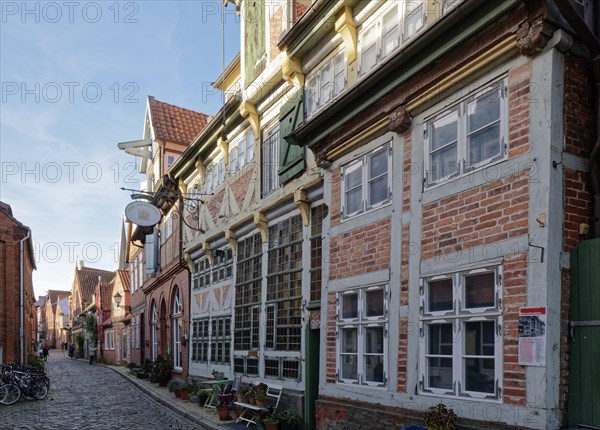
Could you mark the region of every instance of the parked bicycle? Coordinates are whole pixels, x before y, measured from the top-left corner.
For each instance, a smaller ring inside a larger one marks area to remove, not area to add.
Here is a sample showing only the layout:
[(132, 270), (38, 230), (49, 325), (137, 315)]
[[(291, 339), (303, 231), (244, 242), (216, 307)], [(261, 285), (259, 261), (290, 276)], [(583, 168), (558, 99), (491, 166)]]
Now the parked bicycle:
[(9, 405), (15, 403), (22, 397), (28, 400), (40, 400), (46, 397), (50, 386), (50, 382), (48, 377), (43, 372), (36, 368), (25, 367), (21, 368), (13, 365), (2, 365), (0, 376), (0, 403)]

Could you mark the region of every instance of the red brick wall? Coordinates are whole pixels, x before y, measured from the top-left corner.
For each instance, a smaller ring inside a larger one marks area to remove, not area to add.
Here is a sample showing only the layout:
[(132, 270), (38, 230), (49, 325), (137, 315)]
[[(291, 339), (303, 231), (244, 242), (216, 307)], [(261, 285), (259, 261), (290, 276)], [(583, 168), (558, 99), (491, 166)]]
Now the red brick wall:
[[(19, 362), (20, 356), (20, 311), (19, 296), (20, 274), (20, 240), (26, 236), (27, 231), (16, 224), (14, 220), (0, 212), (0, 272), (0, 344), (3, 348), (3, 360)], [(27, 241), (25, 247), (23, 296), (25, 321), (24, 328), (24, 361), (35, 352), (33, 345), (35, 338), (35, 308), (33, 307), (34, 297), (32, 279), (32, 264), (29, 260), (27, 248)]]
[(245, 167), (241, 173), (238, 172), (235, 176), (230, 177), (230, 188), (233, 196), (239, 208), (241, 209), (248, 190), (250, 187), (254, 187), (258, 179), (258, 169), (253, 162), (249, 167)]
[(528, 258), (533, 257), (524, 252), (505, 257), (503, 268), (503, 383), (503, 399), (504, 403), (523, 405), (526, 404), (525, 367), (518, 364), (518, 328), (519, 308), (527, 305), (527, 274)]
[(218, 217), (222, 202), (224, 198), (225, 192), (223, 186), (220, 191), (213, 196), (206, 200), (206, 204), (208, 208), (211, 217), (213, 221), (216, 221)]
[(529, 132), (530, 122), (529, 115), (530, 95), (532, 90), (530, 85), (531, 67), (531, 63), (527, 63), (510, 71), (508, 79), (509, 99), (509, 120), (508, 124), (509, 128), (509, 159), (529, 150)]
[(391, 229), (391, 219), (387, 218), (371, 224), (362, 226), (342, 234), (330, 238), (329, 280), (333, 280), (351, 277), (376, 271), (388, 269), (390, 265)]
[(407, 366), (408, 344), (408, 334), (409, 330), (408, 321), (405, 317), (400, 319), (399, 336), (398, 361), (397, 365), (398, 377), (397, 383), (398, 385), (398, 392), (406, 393), (407, 391), (406, 381), (407, 375)]
[(269, 33), (269, 58), (271, 61), (278, 55), (280, 51), (277, 45), (283, 30), (283, 11), (282, 2), (269, 2), (267, 7), (268, 11), (272, 13), (268, 23)]
[(327, 383), (336, 383), (336, 296), (335, 292), (329, 292), (327, 296), (327, 312), (328, 316), (326, 324), (326, 367), (325, 371)]
[[(563, 120), (564, 124), (565, 152), (588, 159), (594, 141), (593, 132), (593, 88), (591, 84), (589, 64), (584, 59), (565, 55)], [(564, 187), (563, 216), (563, 251), (568, 252), (577, 246), (581, 239), (579, 232), (579, 224), (587, 224), (591, 227), (592, 215), (592, 200), (590, 179), (588, 173), (572, 170), (565, 167), (563, 182)], [(570, 306), (570, 291), (571, 279), (569, 270), (562, 270), (561, 310), (560, 365), (560, 382), (561, 386), (559, 406), (562, 410), (567, 406), (569, 378), (570, 350), (568, 325)]]
[(422, 220), (421, 259), (425, 260), (436, 256), (448, 254), (453, 255), (458, 251), (527, 234), (528, 228), (529, 170), (524, 170), (514, 174), (423, 205)]

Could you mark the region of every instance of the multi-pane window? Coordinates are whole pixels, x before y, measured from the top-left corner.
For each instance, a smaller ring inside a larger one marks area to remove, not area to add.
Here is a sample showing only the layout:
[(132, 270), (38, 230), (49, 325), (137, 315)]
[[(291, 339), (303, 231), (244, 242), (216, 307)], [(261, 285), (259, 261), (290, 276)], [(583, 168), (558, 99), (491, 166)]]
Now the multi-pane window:
[(366, 24), (359, 32), (359, 75), (364, 75), (373, 69), (376, 65), (389, 56), (416, 33), (425, 23), (425, 17), (426, 9), (424, 0), (414, 2), (386, 2), (394, 5), (390, 8), (385, 10), (372, 21)]
[(390, 202), (391, 198), (391, 146), (389, 143), (364, 155), (343, 167), (342, 176), (342, 210), (344, 219), (379, 207)]
[(337, 378), (339, 382), (375, 386), (387, 386), (387, 353), (388, 331), (387, 327), (388, 307), (387, 286), (378, 285), (339, 292), (337, 296)]
[(328, 213), (327, 206), (323, 204), (315, 207), (311, 208), (311, 223), (310, 254), (310, 301), (315, 301), (320, 302), (321, 298), (322, 278), (323, 251), (322, 248), (322, 224)]
[(192, 361), (216, 364), (229, 365), (231, 354), (231, 317), (213, 317), (194, 320), (192, 324)]
[(265, 348), (278, 351), (300, 351), (301, 345), (301, 309), (302, 287), (302, 221), (299, 214), (268, 227), (268, 239), (269, 243), (266, 308), (267, 321)]
[(248, 164), (254, 159), (254, 133), (250, 130), (245, 133), (245, 134), (240, 140), (231, 145), (229, 152), (229, 173), (234, 174)]
[(216, 283), (232, 278), (233, 261), (233, 257), (231, 248), (227, 247), (222, 249), (218, 249), (214, 251), (212, 271), (212, 282)]
[(262, 186), (263, 196), (273, 191), (279, 187), (279, 178), (278, 174), (279, 166), (279, 128), (277, 125), (276, 127), (264, 133), (263, 140), (263, 160), (262, 158), (263, 168), (262, 174), (263, 180), (263, 188)]
[(172, 326), (172, 335), (173, 367), (179, 370), (182, 366), (182, 347), (181, 343), (182, 327), (183, 305), (181, 300), (180, 289), (176, 288), (173, 298), (172, 309), (172, 318), (171, 322)]
[(211, 282), (211, 268), (209, 262), (208, 257), (204, 256), (197, 261), (194, 266), (194, 271), (192, 281), (193, 287), (194, 289), (203, 288), (209, 286)]
[(424, 25), (425, 21), (426, 2), (421, 1), (421, 2), (405, 2), (404, 21), (404, 40), (408, 39), (411, 37)]
[(225, 174), (224, 158), (220, 157), (211, 162), (206, 169), (206, 193), (211, 193), (220, 185), (224, 182)]
[(208, 257), (205, 256), (200, 258), (194, 265), (194, 272), (192, 276), (192, 284), (194, 289), (203, 288), (232, 278), (233, 266), (233, 257), (231, 248), (225, 247), (226, 248), (218, 249), (213, 251), (213, 263), (212, 267), (209, 263)]
[(305, 101), (306, 117), (310, 116), (315, 112), (328, 104), (344, 91), (346, 84), (346, 69), (345, 50), (338, 53), (326, 61), (322, 66), (317, 69), (306, 79), (305, 92)]
[(429, 119), (426, 123), (424, 131), (426, 151), (428, 155), (427, 160), (427, 184), (434, 184), (449, 178), (461, 175), (486, 164), (505, 157), (506, 153), (506, 82), (503, 80), (451, 106), (444, 111)]
[(234, 340), (234, 347), (236, 351), (258, 350), (259, 344), (260, 309), (262, 297), (262, 242), (260, 232), (238, 242), (236, 274), (235, 313)]
[(489, 267), (445, 275), (441, 275), (423, 279), (421, 290), (421, 352), (420, 391), (426, 393), (483, 398), (498, 399), (501, 395), (501, 357), (502, 353), (501, 334), (501, 275), (499, 267)]
[(158, 355), (158, 312), (156, 302), (153, 301), (151, 311), (151, 322), (150, 326), (151, 332), (151, 340), (152, 348), (151, 352), (152, 356), (152, 360), (156, 359)]

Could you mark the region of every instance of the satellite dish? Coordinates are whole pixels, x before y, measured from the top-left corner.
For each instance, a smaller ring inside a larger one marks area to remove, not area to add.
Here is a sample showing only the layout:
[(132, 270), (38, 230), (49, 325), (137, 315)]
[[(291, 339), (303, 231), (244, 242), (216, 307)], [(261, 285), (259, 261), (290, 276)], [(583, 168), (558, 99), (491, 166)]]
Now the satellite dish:
[(149, 203), (140, 201), (136, 201), (128, 204), (125, 209), (125, 215), (127, 220), (142, 227), (148, 227), (156, 225), (162, 218), (161, 214), (158, 208)]

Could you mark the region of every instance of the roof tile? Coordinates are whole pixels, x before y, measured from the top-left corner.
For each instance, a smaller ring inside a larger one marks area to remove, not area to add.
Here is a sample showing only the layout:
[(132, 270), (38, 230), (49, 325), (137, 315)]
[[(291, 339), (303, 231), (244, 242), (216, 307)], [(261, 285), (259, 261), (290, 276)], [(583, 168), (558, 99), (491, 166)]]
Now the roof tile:
[(208, 115), (159, 101), (149, 95), (149, 103), (153, 127), (157, 138), (186, 145), (191, 144), (194, 139), (207, 124), (209, 117)]

